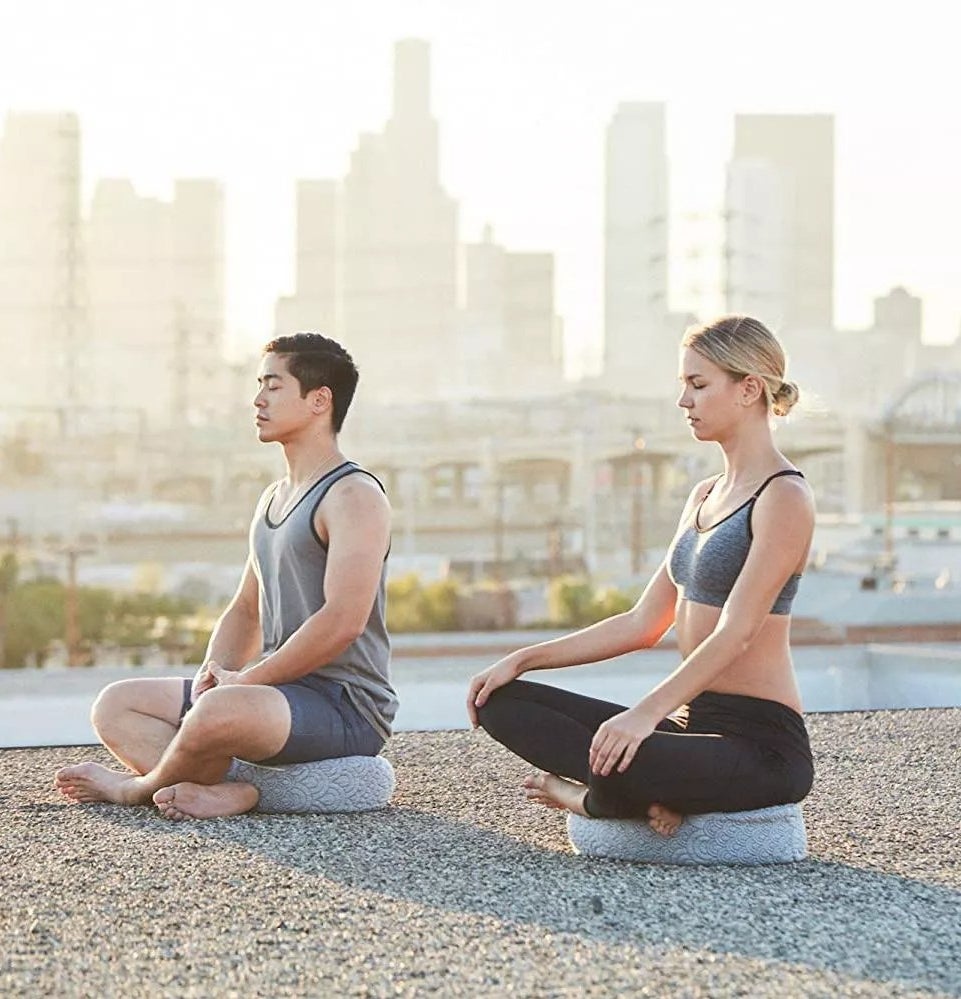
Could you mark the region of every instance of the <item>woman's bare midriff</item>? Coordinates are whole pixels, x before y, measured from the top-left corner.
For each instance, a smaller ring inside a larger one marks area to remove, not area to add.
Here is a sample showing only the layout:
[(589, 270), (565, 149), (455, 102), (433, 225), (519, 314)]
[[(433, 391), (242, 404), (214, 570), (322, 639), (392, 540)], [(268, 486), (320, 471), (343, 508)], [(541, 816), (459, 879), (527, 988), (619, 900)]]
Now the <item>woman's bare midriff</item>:
[[(769, 615), (746, 651), (734, 662), (711, 681), (708, 690), (719, 693), (736, 694), (767, 699), (782, 703), (800, 713), (802, 709), (800, 696), (793, 670), (789, 646), (790, 615)], [(675, 616), (675, 628), (681, 657), (686, 658), (715, 630), (722, 609), (688, 600), (679, 600)]]

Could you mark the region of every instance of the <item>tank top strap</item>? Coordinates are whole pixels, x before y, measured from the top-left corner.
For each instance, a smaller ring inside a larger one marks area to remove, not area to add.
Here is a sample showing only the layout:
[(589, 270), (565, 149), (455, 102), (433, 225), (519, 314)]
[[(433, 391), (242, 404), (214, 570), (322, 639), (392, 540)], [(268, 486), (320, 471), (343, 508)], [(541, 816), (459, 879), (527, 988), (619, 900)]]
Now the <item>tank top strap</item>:
[(770, 483), (770, 482), (779, 477), (786, 476), (794, 476), (804, 478), (803, 474), (799, 470), (791, 469), (786, 469), (775, 473), (770, 476), (760, 485), (750, 499), (756, 500)]
[(385, 488), (379, 479), (373, 474), (352, 461), (346, 461), (326, 475), (316, 484), (321, 487), (314, 493), (312, 506), (315, 512), (320, 502), (332, 486), (349, 475), (357, 473), (364, 475), (373, 480), (381, 490), (386, 494)]

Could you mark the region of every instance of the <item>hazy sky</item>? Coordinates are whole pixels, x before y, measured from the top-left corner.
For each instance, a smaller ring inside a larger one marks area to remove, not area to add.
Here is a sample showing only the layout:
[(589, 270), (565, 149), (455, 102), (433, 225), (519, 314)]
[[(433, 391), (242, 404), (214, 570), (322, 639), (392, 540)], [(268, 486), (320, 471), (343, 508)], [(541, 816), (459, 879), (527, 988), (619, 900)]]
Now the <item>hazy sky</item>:
[(573, 350), (589, 350), (601, 331), (603, 129), (621, 100), (666, 100), (675, 212), (686, 217), (675, 231), (672, 305), (716, 309), (716, 277), (708, 265), (720, 242), (716, 216), (736, 111), (833, 112), (837, 117), (836, 318), (842, 327), (868, 324), (872, 297), (899, 283), (925, 298), (925, 337), (938, 342), (953, 339), (961, 325), (961, 196), (961, 118), (957, 106), (956, 36), (935, 2), (888, 5), (896, 14), (835, 0), (803, 3), (603, 0), (566, 7), (554, 0), (296, 2), (81, 0), (0, 0), (0, 111), (74, 109), (81, 115), (85, 194), (99, 177), (130, 176), (141, 193), (168, 197), (174, 176), (216, 176), (227, 189), (229, 323), (235, 343), (260, 342), (269, 334), (274, 297), (291, 288), (293, 265), (293, 181), (299, 177), (340, 177), (361, 130), (379, 130), (389, 111), (393, 41), (413, 35), (432, 42), (433, 106), (441, 128), (441, 172), (446, 188), (461, 204), (461, 238), (476, 239), (485, 220), (508, 247), (556, 251), (558, 303)]

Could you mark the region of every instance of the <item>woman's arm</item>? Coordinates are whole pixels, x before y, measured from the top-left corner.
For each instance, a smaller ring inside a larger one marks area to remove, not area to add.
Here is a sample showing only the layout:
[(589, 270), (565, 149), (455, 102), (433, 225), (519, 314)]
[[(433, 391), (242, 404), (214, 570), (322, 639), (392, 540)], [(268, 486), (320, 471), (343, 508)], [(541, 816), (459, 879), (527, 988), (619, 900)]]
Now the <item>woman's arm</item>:
[(505, 657), (486, 670), (472, 678), (467, 696), (467, 711), (472, 724), (478, 726), (477, 709), (483, 707), (492, 692), (531, 670), (558, 668), (597, 662), (655, 645), (673, 623), (676, 591), (663, 562), (632, 610), (611, 617), (565, 636), (519, 649)]
[[(476, 710), (483, 706), (493, 691), (531, 670), (558, 668), (597, 662), (656, 645), (673, 623), (677, 598), (677, 592), (668, 572), (665, 560), (659, 567), (636, 604), (630, 611), (612, 617), (557, 639), (522, 648), (508, 655), (470, 680), (466, 709), (473, 726), (478, 725)], [(706, 481), (698, 484), (689, 496), (679, 522), (678, 533), (686, 527), (688, 520), (707, 485)]]
[(794, 479), (782, 479), (767, 489), (755, 503), (752, 518), (753, 540), (748, 556), (713, 631), (680, 665), (673, 673), (658, 684), (634, 707), (610, 719), (599, 728), (592, 743), (590, 763), (594, 772), (607, 775), (616, 764), (620, 772), (630, 764), (640, 744), (663, 718), (701, 692), (748, 648), (764, 624), (778, 595), (791, 575), (798, 570), (810, 546), (814, 523), (814, 506), (808, 486)]

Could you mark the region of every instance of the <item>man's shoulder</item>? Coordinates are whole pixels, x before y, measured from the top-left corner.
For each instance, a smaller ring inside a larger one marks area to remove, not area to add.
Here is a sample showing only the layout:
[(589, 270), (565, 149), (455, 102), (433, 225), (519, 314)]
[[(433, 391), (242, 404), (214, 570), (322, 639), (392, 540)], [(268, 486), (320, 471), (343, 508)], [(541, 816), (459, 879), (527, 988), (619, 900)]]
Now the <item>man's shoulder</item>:
[(385, 492), (378, 480), (371, 473), (359, 468), (340, 478), (330, 486), (317, 506), (316, 511), (317, 515), (322, 516), (326, 513), (344, 512), (354, 516), (363, 513), (375, 515), (379, 512), (390, 513), (390, 505)]
[(386, 493), (380, 481), (369, 471), (357, 466), (331, 484), (324, 497), (344, 497), (357, 498), (370, 495), (375, 496), (386, 502)]

